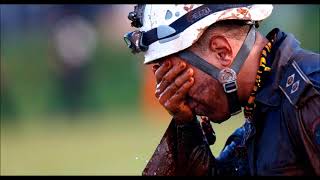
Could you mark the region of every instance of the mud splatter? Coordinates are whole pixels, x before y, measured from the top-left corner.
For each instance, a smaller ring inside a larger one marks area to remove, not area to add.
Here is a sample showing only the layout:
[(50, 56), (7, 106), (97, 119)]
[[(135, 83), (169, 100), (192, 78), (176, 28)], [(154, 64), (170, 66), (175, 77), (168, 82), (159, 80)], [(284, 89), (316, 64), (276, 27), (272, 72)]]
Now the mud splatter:
[(192, 4), (190, 5), (185, 5), (183, 8), (184, 10), (188, 12), (192, 10), (194, 5)]
[(205, 27), (197, 29), (198, 33), (197, 37), (196, 38), (192, 43), (192, 44), (196, 43), (196, 42), (202, 35), (208, 27), (209, 26), (205, 26)]

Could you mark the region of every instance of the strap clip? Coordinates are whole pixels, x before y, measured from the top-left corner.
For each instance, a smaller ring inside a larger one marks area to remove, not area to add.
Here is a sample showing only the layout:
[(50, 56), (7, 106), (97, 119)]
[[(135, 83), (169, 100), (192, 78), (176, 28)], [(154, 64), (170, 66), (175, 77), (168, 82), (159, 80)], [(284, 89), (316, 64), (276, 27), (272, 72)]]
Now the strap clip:
[(219, 78), (218, 78), (220, 82), (223, 86), (225, 92), (227, 93), (231, 93), (237, 91), (238, 87), (237, 86), (236, 80), (237, 78), (236, 73), (233, 69), (229, 68), (223, 68), (219, 73)]
[(231, 93), (237, 91), (238, 88), (237, 87), (236, 81), (229, 81), (231, 82), (224, 83), (223, 86), (225, 92), (227, 93)]

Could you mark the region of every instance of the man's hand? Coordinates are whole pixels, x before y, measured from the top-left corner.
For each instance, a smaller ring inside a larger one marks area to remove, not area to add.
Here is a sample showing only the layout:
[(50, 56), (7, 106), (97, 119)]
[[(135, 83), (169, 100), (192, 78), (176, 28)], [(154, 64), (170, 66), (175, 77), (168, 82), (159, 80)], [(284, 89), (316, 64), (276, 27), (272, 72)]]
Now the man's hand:
[(178, 123), (182, 123), (187, 121), (191, 121), (193, 119), (193, 115), (192, 111), (186, 102), (186, 96), (188, 92), (192, 86), (194, 82), (193, 73), (193, 69), (187, 67), (186, 63), (180, 60), (167, 60), (160, 65), (162, 66), (156, 65), (153, 66), (153, 70), (155, 74), (157, 86), (156, 87), (155, 95), (160, 103), (173, 117)]

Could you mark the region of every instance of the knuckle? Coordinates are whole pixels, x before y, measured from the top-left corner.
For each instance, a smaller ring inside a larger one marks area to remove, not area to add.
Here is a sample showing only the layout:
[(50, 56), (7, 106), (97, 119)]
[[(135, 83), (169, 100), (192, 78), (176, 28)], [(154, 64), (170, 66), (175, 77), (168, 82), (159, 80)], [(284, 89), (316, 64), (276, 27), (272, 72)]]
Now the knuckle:
[(169, 89), (172, 94), (174, 94), (178, 91), (178, 87), (174, 84), (170, 85)]
[(166, 102), (166, 99), (162, 98), (164, 97), (160, 95), (160, 98), (159, 96), (158, 100), (160, 104), (165, 106)]
[(162, 77), (162, 82), (165, 84), (167, 84), (170, 80), (168, 73), (167, 75), (166, 73), (166, 75)]
[(156, 86), (156, 91), (158, 91), (160, 89), (161, 83), (157, 83)]
[(181, 86), (182, 83), (182, 79), (181, 78), (177, 78), (174, 82), (177, 86)]
[(183, 84), (182, 89), (185, 89), (189, 87), (191, 85), (189, 84), (191, 83), (187, 82)]
[(171, 101), (166, 101), (164, 105), (166, 108), (172, 110), (172, 105)]
[(161, 83), (158, 88), (157, 87), (158, 93), (159, 95), (164, 92), (167, 88), (167, 84), (166, 86), (165, 83)]
[(158, 80), (162, 78), (161, 77), (163, 74), (163, 68), (161, 67), (156, 70), (155, 75)]
[(155, 96), (158, 98), (162, 92), (161, 85), (159, 84), (158, 83), (155, 91)]
[(175, 82), (171, 84), (172, 88), (176, 91), (181, 87), (179, 86), (178, 86)]
[(165, 78), (167, 77), (163, 77), (159, 86), (162, 86), (167, 84), (168, 82), (169, 81)]
[(161, 69), (161, 67), (159, 68), (155, 71), (155, 76), (158, 77)]
[(176, 75), (180, 73), (183, 69), (182, 70), (179, 66), (175, 66), (174, 69), (173, 74)]
[(158, 83), (162, 81), (162, 80), (161, 76), (156, 74), (155, 76), (156, 78), (156, 82)]
[(160, 93), (159, 92), (157, 89), (154, 94), (155, 96), (155, 97), (159, 98)]
[(181, 94), (186, 93), (189, 89), (185, 84), (182, 86), (181, 87), (179, 90), (179, 94)]
[(183, 87), (186, 88), (190, 88), (192, 85), (192, 81), (190, 82), (191, 81), (186, 81), (188, 82), (184, 83)]

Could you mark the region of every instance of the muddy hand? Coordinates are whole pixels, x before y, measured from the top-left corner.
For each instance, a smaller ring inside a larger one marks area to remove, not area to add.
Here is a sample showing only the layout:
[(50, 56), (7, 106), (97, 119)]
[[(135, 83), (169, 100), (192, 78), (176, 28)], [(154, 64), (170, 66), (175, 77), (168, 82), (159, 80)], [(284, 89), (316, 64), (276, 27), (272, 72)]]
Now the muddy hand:
[(160, 103), (174, 118), (178, 123), (182, 123), (186, 121), (190, 121), (193, 119), (193, 115), (192, 111), (186, 102), (186, 96), (194, 82), (193, 73), (192, 69), (187, 67), (186, 63), (180, 60), (175, 59), (171, 60), (168, 60), (163, 63), (159, 66), (160, 65), (154, 65), (153, 70), (155, 74), (157, 84), (156, 89), (155, 95)]
[(216, 139), (215, 131), (213, 129), (209, 119), (205, 116), (201, 116), (201, 118), (200, 122), (205, 136), (209, 145), (213, 145), (215, 143)]

